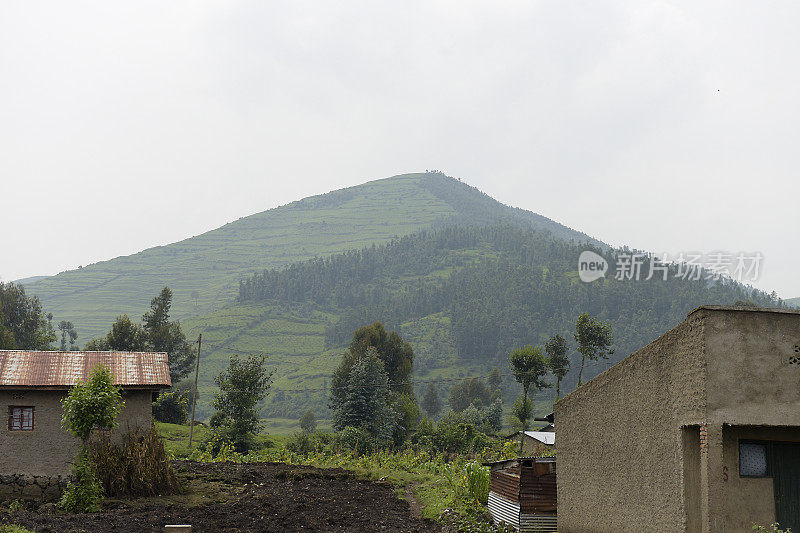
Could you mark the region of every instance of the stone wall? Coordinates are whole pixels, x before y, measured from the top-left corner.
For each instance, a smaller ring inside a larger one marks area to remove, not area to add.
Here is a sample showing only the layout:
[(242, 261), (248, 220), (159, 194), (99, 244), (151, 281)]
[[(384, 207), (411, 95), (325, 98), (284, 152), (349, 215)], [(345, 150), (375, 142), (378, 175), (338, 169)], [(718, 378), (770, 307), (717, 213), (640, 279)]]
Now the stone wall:
[(22, 474), (16, 475), (0, 475), (0, 501), (4, 501), (22, 499), (28, 499), (39, 500), (45, 502), (57, 501), (65, 489), (69, 478), (61, 476), (57, 477), (37, 476), (33, 476)]

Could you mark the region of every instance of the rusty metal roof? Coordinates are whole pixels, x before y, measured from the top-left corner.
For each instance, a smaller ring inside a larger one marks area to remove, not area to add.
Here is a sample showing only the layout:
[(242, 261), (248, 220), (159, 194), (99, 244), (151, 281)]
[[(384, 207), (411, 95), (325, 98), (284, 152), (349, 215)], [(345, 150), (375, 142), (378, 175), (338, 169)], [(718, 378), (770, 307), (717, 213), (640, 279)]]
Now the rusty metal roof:
[(116, 384), (124, 387), (161, 388), (171, 386), (167, 353), (103, 351), (89, 352), (32, 351), (0, 350), (0, 387), (55, 388), (66, 388), (75, 385), (78, 379), (85, 380), (96, 365), (102, 364), (113, 374)]

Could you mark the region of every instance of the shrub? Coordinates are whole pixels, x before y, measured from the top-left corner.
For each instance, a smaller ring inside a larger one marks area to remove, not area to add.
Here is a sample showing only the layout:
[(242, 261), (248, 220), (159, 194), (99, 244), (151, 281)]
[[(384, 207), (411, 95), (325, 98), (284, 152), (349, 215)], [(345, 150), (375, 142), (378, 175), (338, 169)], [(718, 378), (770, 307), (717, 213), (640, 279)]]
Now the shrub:
[(0, 533), (35, 533), (35, 532), (16, 525), (0, 525)]
[(285, 450), (302, 455), (307, 455), (311, 453), (319, 453), (328, 450), (329, 445), (333, 442), (333, 434), (326, 432), (319, 431), (311, 433), (307, 432), (296, 433), (289, 441), (285, 443)]
[(212, 430), (206, 442), (201, 445), (200, 449), (192, 453), (191, 458), (201, 462), (223, 462), (228, 461), (237, 462), (241, 462), (245, 456), (237, 452), (233, 444), (228, 440), (218, 430)]
[(365, 455), (373, 453), (379, 448), (379, 442), (374, 436), (365, 429), (348, 426), (336, 434), (336, 443), (341, 447), (358, 455)]
[(176, 424), (186, 424), (189, 415), (188, 408), (188, 391), (176, 391), (166, 392), (159, 395), (158, 399), (153, 404), (153, 415), (154, 419), (160, 422)]
[(463, 477), (467, 496), (477, 502), (486, 505), (488, 500), (490, 478), (488, 469), (476, 461), (466, 463), (463, 473)]
[(392, 437), (393, 442), (396, 446), (400, 446), (408, 437), (416, 427), (421, 417), (420, 410), (415, 397), (411, 394), (394, 394), (391, 399), (391, 405), (392, 411), (396, 413), (397, 417)]
[(66, 397), (61, 400), (64, 413), (62, 419), (62, 425), (86, 444), (93, 429), (97, 427), (111, 429), (117, 426), (117, 418), (124, 404), (121, 397), (121, 389), (113, 384), (114, 378), (104, 366), (98, 365), (86, 381), (79, 380)]
[(171, 494), (179, 491), (179, 483), (163, 444), (155, 428), (151, 426), (149, 431), (144, 432), (140, 430), (130, 431), (124, 435), (121, 445), (114, 444), (108, 434), (99, 435), (91, 441), (89, 447), (91, 460), (94, 464), (97, 476), (107, 496), (147, 496)]
[(103, 494), (103, 490), (87, 453), (84, 451), (79, 454), (78, 460), (73, 469), (73, 480), (69, 481), (65, 491), (61, 498), (59, 505), (63, 510), (74, 513), (93, 512), (99, 512)]
[(753, 530), (764, 533), (792, 533), (790, 528), (785, 530), (780, 528), (780, 524), (776, 523), (773, 523), (768, 526), (764, 526), (757, 524), (753, 524)]
[(303, 431), (307, 433), (311, 433), (315, 431), (317, 426), (316, 419), (313, 411), (309, 409), (304, 414), (299, 421), (300, 426)]

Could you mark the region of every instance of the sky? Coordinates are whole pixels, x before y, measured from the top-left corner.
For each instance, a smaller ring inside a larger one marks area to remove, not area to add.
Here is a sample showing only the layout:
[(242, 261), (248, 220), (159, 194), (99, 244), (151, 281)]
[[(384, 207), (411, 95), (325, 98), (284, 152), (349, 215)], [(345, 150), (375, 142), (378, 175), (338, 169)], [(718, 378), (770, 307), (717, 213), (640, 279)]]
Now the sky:
[(757, 286), (786, 298), (800, 296), (800, 173), (796, 156), (800, 142), (799, 2), (650, 2), (638, 1), (404, 2), (202, 2), (13, 2), (0, 0), (0, 226), (4, 229), (0, 276), (4, 281), (57, 272), (187, 238), (244, 216), (315, 194), (406, 172), (439, 169), (476, 187), (504, 203), (537, 212), (612, 244), (658, 252), (760, 252), (764, 258)]

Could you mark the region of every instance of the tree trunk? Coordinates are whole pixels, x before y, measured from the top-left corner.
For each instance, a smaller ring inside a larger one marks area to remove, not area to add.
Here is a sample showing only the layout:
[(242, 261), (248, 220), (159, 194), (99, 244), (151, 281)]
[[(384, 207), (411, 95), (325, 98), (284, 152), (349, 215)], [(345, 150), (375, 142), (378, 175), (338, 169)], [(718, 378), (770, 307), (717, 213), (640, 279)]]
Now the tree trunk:
[(521, 457), (523, 453), (525, 432), (527, 428), (527, 413), (526, 409), (527, 405), (527, 387), (524, 387), (522, 410), (523, 414), (524, 414), (522, 422), (522, 429), (520, 439), (520, 445), (519, 456)]
[(581, 386), (582, 384), (582, 373), (584, 366), (585, 356), (582, 356), (580, 369), (579, 374), (578, 386)]

